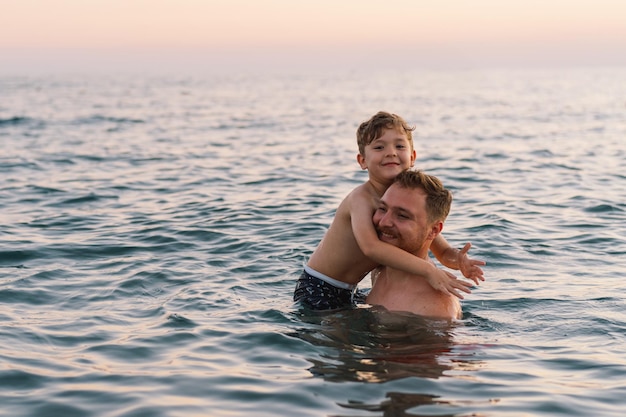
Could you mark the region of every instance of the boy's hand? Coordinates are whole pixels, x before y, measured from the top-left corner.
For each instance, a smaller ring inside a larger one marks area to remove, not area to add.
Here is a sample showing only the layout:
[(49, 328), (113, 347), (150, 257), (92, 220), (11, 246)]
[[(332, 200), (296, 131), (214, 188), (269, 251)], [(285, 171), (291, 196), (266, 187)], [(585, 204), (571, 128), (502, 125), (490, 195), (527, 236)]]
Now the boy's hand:
[(479, 260), (472, 260), (466, 255), (471, 247), (471, 243), (468, 242), (458, 253), (457, 258), (457, 262), (459, 269), (462, 273), (464, 277), (473, 280), (477, 286), (480, 282), (478, 281), (484, 281), (483, 270), (479, 267), (486, 264), (486, 262)]
[(471, 293), (472, 283), (457, 279), (453, 274), (435, 267), (435, 273), (427, 275), (427, 280), (433, 288), (446, 294), (455, 296), (461, 299), (465, 299), (459, 291), (459, 290), (467, 293)]

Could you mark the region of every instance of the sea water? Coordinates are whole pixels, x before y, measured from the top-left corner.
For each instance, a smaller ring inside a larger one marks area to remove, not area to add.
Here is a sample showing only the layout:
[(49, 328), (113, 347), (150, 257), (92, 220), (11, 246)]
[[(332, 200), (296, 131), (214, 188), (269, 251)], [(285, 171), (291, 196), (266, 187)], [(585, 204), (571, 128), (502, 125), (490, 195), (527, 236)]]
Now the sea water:
[[(297, 75), (107, 74), (5, 76), (0, 80), (0, 416), (127, 416), (622, 416), (626, 401), (626, 68), (589, 69), (354, 72)], [(486, 261), (485, 282), (464, 298), (462, 320), (450, 323), (360, 305), (356, 310), (317, 315), (301, 311), (291, 302), (295, 279), (327, 228), (342, 197), (368, 177), (356, 163), (355, 127), (380, 109), (397, 113), (415, 126), (416, 166), (438, 176), (454, 193), (453, 207), (443, 234), (457, 248), (470, 240), (472, 256)]]

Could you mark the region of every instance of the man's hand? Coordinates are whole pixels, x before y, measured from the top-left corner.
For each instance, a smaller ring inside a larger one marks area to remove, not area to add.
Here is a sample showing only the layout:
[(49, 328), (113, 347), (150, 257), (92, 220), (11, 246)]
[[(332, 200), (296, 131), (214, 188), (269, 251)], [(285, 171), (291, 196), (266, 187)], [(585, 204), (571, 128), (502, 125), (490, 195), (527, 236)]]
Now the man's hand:
[(484, 281), (483, 270), (479, 267), (486, 265), (486, 262), (479, 260), (472, 260), (466, 255), (471, 247), (471, 243), (468, 242), (457, 254), (457, 262), (459, 269), (465, 278), (472, 279), (477, 286), (480, 282), (478, 281)]

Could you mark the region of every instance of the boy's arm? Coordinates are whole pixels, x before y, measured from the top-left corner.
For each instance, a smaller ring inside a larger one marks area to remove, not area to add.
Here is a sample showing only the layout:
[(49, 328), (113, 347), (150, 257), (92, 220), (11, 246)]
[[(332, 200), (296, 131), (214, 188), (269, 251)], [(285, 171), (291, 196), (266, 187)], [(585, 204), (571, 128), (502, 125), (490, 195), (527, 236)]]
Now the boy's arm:
[(365, 256), (378, 263), (384, 265), (416, 275), (423, 276), (433, 288), (447, 294), (453, 295), (463, 300), (463, 296), (459, 292), (459, 290), (470, 294), (470, 288), (472, 284), (462, 280), (458, 280), (455, 276), (438, 268), (430, 262), (413, 255), (399, 248), (378, 239), (372, 220), (371, 204), (357, 199), (350, 204), (351, 225), (357, 244)]
[(483, 270), (479, 267), (487, 264), (483, 261), (470, 259), (467, 254), (472, 245), (469, 242), (460, 250), (453, 248), (440, 233), (433, 241), (430, 248), (432, 252), (442, 265), (452, 269), (460, 270), (465, 277), (472, 280), (478, 285), (480, 281), (484, 281)]

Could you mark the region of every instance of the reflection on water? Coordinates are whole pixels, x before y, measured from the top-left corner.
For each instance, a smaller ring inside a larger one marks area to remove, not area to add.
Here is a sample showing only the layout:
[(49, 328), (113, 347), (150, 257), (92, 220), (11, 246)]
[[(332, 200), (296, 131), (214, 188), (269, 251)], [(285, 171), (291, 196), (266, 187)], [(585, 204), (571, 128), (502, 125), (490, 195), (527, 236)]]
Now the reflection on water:
[[(422, 413), (408, 412), (408, 410), (421, 406), (436, 405), (454, 406), (460, 404), (460, 402), (455, 402), (442, 400), (438, 400), (439, 396), (430, 395), (394, 392), (390, 392), (385, 395), (388, 399), (383, 401), (379, 404), (373, 405), (363, 404), (355, 402), (351, 402), (347, 404), (338, 404), (341, 406), (350, 409), (364, 410), (370, 412), (382, 412), (382, 417), (402, 417), (406, 416), (415, 417), (431, 417), (435, 414), (430, 413)], [(482, 417), (484, 414), (470, 413), (468, 414), (455, 412), (451, 413), (441, 414), (437, 413), (436, 415), (440, 417)], [(329, 417), (343, 417), (338, 414)], [(354, 413), (350, 416), (354, 417)]]
[[(380, 307), (371, 307), (328, 313), (301, 312), (303, 321), (310, 325), (301, 329), (291, 335), (324, 349), (318, 350), (307, 359), (312, 365), (308, 370), (315, 376), (331, 382), (354, 382), (381, 383), (409, 378), (421, 378), (438, 379), (446, 376), (447, 372), (470, 372), (481, 367), (481, 362), (474, 357), (474, 351), (471, 346), (456, 344), (454, 338), (456, 329), (463, 323), (426, 318), (407, 313), (392, 313)], [(408, 392), (388, 392), (385, 399), (379, 404), (367, 404), (351, 401), (339, 405), (345, 408), (382, 412), (384, 416), (403, 416), (408, 409), (424, 405), (447, 404), (436, 396), (424, 393)]]

